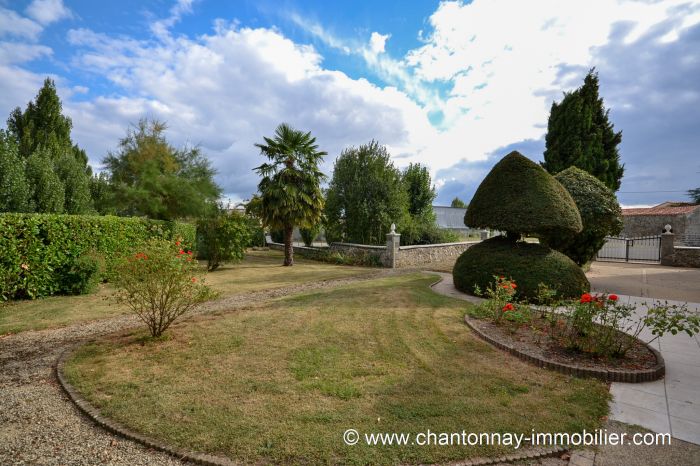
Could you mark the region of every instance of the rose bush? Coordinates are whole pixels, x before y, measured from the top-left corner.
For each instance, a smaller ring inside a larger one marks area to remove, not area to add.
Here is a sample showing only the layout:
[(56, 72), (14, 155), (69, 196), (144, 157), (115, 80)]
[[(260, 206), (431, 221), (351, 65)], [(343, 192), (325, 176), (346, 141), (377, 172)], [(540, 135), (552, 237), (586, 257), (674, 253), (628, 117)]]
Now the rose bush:
[(117, 288), (116, 298), (118, 302), (126, 304), (147, 326), (152, 337), (158, 337), (179, 317), (200, 303), (211, 298), (215, 295), (204, 282), (204, 270), (193, 257), (192, 251), (183, 249), (180, 239), (176, 242), (153, 239), (146, 243), (135, 252), (122, 257), (115, 266), (112, 280)]

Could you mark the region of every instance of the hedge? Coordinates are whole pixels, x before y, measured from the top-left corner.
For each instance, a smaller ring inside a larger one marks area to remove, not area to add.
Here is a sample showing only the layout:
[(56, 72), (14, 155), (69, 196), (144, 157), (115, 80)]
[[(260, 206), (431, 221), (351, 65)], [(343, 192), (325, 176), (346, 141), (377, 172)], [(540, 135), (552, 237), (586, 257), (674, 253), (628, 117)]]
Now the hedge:
[(78, 259), (86, 255), (97, 255), (103, 258), (108, 273), (119, 255), (150, 238), (181, 239), (184, 247), (193, 248), (195, 241), (195, 226), (187, 223), (160, 221), (129, 217), (48, 214), (23, 214), (5, 213), (0, 215), (0, 294), (2, 300), (20, 298), (33, 298), (55, 294), (64, 291), (66, 276)]
[(540, 235), (550, 233), (557, 234), (576, 233), (582, 230), (582, 221), (574, 201), (565, 188), (551, 175), (540, 166), (514, 150), (498, 162), (480, 184), (469, 205), (465, 215), (465, 224), (473, 228), (486, 228), (515, 233)]
[(516, 298), (532, 300), (536, 298), (539, 284), (542, 283), (557, 291), (559, 297), (572, 298), (579, 296), (590, 289), (590, 285), (581, 268), (565, 255), (540, 244), (510, 241), (503, 237), (498, 236), (475, 245), (466, 250), (457, 260), (453, 269), (453, 279), (456, 288), (463, 292), (474, 293), (474, 285), (478, 286), (482, 291), (495, 281), (494, 275), (513, 279), (517, 284)]

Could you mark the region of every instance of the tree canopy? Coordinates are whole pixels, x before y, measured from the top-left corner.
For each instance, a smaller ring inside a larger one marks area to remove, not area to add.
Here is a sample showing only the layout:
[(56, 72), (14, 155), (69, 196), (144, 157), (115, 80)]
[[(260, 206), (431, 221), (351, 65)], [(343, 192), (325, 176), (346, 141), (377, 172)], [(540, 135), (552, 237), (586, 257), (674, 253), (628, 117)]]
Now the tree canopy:
[(696, 203), (700, 203), (700, 187), (698, 188), (692, 189), (688, 191), (688, 195), (691, 199), (692, 201)]
[(467, 204), (458, 197), (456, 197), (452, 200), (451, 205), (451, 207), (456, 208), (467, 208), (468, 206), (468, 204)]
[(0, 207), (3, 211), (28, 212), (44, 212), (80, 214), (94, 211), (90, 187), (92, 170), (88, 163), (87, 153), (71, 141), (72, 119), (62, 114), (62, 106), (53, 81), (47, 78), (34, 100), (29, 102), (24, 112), (18, 107), (12, 111), (7, 121), (7, 132), (2, 133), (0, 147), (0, 165), (8, 167), (2, 176), (3, 182), (0, 186)]
[(326, 222), (326, 237), (329, 242), (340, 241), (364, 244), (384, 244), (392, 222), (401, 227), (409, 220), (408, 193), (403, 182), (401, 171), (392, 164), (387, 148), (373, 140), (366, 144), (345, 149), (335, 161), (333, 175), (328, 188), (325, 212)]
[(222, 191), (213, 178), (216, 172), (198, 147), (185, 147), (178, 150), (168, 142), (164, 134), (167, 127), (165, 123), (155, 120), (142, 119), (136, 125), (129, 128), (125, 137), (120, 140), (118, 150), (108, 155), (103, 161), (113, 193), (111, 198), (117, 214), (131, 216), (144, 216), (155, 219), (168, 220), (180, 218), (201, 216), (214, 206)]
[(402, 176), (408, 195), (408, 209), (411, 216), (418, 217), (426, 215), (430, 215), (433, 211), (432, 204), (436, 196), (435, 189), (431, 182), (431, 177), (428, 168), (418, 163), (415, 164), (411, 163), (404, 171)]
[(624, 171), (624, 165), (620, 163), (618, 147), (622, 139), (622, 132), (614, 132), (614, 126), (609, 119), (609, 110), (605, 108), (603, 100), (599, 95), (599, 84), (598, 75), (593, 68), (584, 79), (584, 85), (572, 92), (566, 93), (560, 103), (552, 102), (545, 142), (546, 146), (543, 165), (549, 173), (555, 174), (571, 166), (576, 166), (590, 173), (614, 191), (619, 190)]
[(320, 222), (324, 206), (323, 194), (319, 185), (326, 176), (319, 170), (319, 165), (327, 153), (319, 150), (316, 140), (310, 133), (297, 130), (283, 122), (276, 128), (274, 138), (264, 137), (264, 143), (255, 145), (269, 161), (254, 169), (262, 178), (258, 186), (260, 194), (260, 204), (259, 209), (264, 225), (274, 229), (284, 230), (285, 256), (284, 265), (293, 265), (292, 235), (294, 226), (302, 228), (311, 228)]

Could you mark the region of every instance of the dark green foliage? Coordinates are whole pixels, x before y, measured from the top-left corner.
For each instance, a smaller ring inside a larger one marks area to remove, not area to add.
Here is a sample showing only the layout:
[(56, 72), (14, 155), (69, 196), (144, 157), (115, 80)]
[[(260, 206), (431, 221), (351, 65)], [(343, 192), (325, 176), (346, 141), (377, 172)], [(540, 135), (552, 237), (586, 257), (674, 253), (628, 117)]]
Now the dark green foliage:
[(270, 232), (270, 236), (273, 242), (283, 244), (284, 242), (284, 231), (280, 229), (271, 229)]
[(430, 174), (427, 167), (412, 163), (403, 171), (402, 178), (408, 194), (408, 211), (413, 218), (433, 214), (432, 203), (436, 196), (435, 188), (432, 186)]
[(400, 241), (402, 245), (438, 244), (456, 242), (460, 240), (460, 236), (455, 232), (451, 230), (437, 228), (433, 217), (433, 222), (414, 222), (405, 224), (400, 231), (401, 235)]
[(700, 188), (696, 188), (688, 191), (688, 195), (691, 199), (694, 202), (700, 204)]
[(329, 243), (338, 241), (374, 245), (384, 244), (392, 223), (396, 223), (399, 233), (410, 220), (408, 205), (408, 195), (403, 183), (401, 173), (392, 163), (388, 151), (376, 141), (372, 141), (365, 145), (345, 149), (335, 161), (333, 176), (328, 188), (325, 212), (326, 222), (325, 226), (326, 238)]
[(245, 254), (245, 249), (250, 242), (250, 233), (248, 220), (244, 215), (234, 211), (229, 212), (219, 207), (215, 215), (197, 220), (197, 247), (200, 258), (207, 259), (207, 269), (212, 272), (225, 263), (232, 263), (241, 261)]
[(103, 172), (92, 176), (91, 175), (89, 186), (93, 203), (93, 208), (98, 214), (105, 215), (116, 215), (116, 211), (114, 197), (114, 190), (110, 184), (108, 175)]
[(456, 208), (467, 208), (468, 206), (468, 204), (467, 204), (458, 197), (456, 197), (452, 200), (451, 205), (451, 207)]
[(63, 185), (65, 194), (64, 211), (69, 214), (81, 214), (88, 213), (93, 210), (92, 195), (90, 188), (91, 178), (85, 172), (85, 165), (82, 165), (75, 157), (73, 153), (66, 153), (56, 160), (55, 165), (55, 170)]
[[(107, 277), (117, 257), (149, 238), (180, 239), (185, 247), (192, 248), (195, 240), (195, 226), (186, 223), (155, 221), (138, 218), (124, 218), (109, 216), (86, 216), (47, 214), (0, 214), (0, 261), (0, 295), (1, 299), (24, 298), (33, 298), (55, 294), (65, 290), (64, 278), (61, 272), (69, 272), (74, 265), (76, 260), (86, 255), (98, 254), (104, 257)], [(80, 264), (81, 271), (85, 264)]]
[(65, 191), (63, 183), (57, 174), (49, 152), (44, 149), (39, 149), (30, 155), (26, 163), (26, 176), (31, 190), (30, 203), (32, 212), (47, 213), (60, 213), (64, 212), (65, 199)]
[(488, 228), (507, 232), (516, 239), (522, 234), (540, 235), (578, 233), (582, 228), (581, 219), (574, 202), (566, 189), (541, 167), (514, 150), (498, 162), (481, 183), (469, 205), (465, 217), (465, 224), (474, 228)]
[(94, 291), (99, 283), (101, 276), (104, 272), (104, 260), (96, 254), (86, 254), (75, 258), (68, 264), (65, 269), (59, 272), (62, 278), (61, 289), (60, 293), (76, 295), (88, 294)]
[(16, 141), (3, 130), (0, 130), (0, 212), (29, 212), (31, 209), (30, 199), (31, 191), (25, 172), (25, 160), (19, 156), (18, 148)]
[[(90, 187), (91, 168), (88, 164), (88, 157), (84, 150), (73, 144), (71, 137), (72, 120), (62, 114), (62, 106), (53, 81), (47, 78), (34, 101), (29, 102), (24, 112), (18, 107), (12, 112), (7, 122), (9, 137), (15, 141), (19, 158), (27, 162), (25, 176), (30, 186), (35, 189), (28, 209), (22, 208), (12, 209), (16, 212), (27, 211), (54, 213), (68, 212), (76, 214), (87, 213), (93, 211)], [(48, 175), (48, 169), (55, 172), (53, 177)], [(58, 197), (63, 197), (59, 202)]]
[(565, 94), (561, 102), (552, 104), (546, 137), (546, 147), (543, 166), (551, 173), (555, 174), (571, 166), (576, 166), (590, 173), (603, 182), (606, 186), (614, 191), (619, 190), (624, 171), (624, 165), (620, 164), (620, 158), (617, 146), (621, 143), (622, 133), (614, 131), (613, 125), (609, 120), (609, 110), (605, 109), (603, 100), (599, 95), (598, 74), (592, 69), (584, 80), (583, 86), (573, 92)]
[(277, 127), (273, 138), (264, 137), (265, 143), (255, 145), (269, 161), (254, 169), (262, 178), (258, 186), (262, 206), (258, 207), (264, 225), (276, 229), (282, 229), (284, 233), (285, 255), (284, 266), (293, 266), (292, 236), (294, 227), (308, 228), (319, 223), (324, 209), (324, 200), (320, 184), (326, 177), (319, 169), (319, 165), (327, 153), (319, 150), (316, 140), (309, 132), (304, 133), (284, 123)]
[(574, 200), (582, 218), (583, 229), (580, 233), (573, 235), (557, 235), (543, 238), (547, 245), (565, 254), (578, 264), (582, 265), (592, 260), (603, 245), (607, 236), (614, 236), (620, 233), (623, 226), (621, 209), (614, 193), (595, 177), (588, 173), (576, 167), (570, 167), (554, 176), (567, 190)]
[(248, 241), (247, 247), (265, 247), (266, 245), (265, 231), (264, 230), (259, 219), (246, 214), (246, 218), (248, 229), (250, 233), (249, 243)]
[(475, 285), (484, 291), (494, 280), (494, 276), (502, 276), (516, 281), (517, 289), (516, 298), (532, 300), (536, 298), (539, 284), (542, 283), (557, 291), (560, 297), (577, 297), (590, 289), (590, 285), (583, 272), (573, 261), (561, 253), (539, 244), (522, 242), (514, 243), (505, 237), (495, 237), (470, 247), (456, 261), (453, 271), (454, 284), (459, 290), (473, 294)]
[(309, 228), (301, 228), (300, 233), (305, 246), (309, 247), (313, 246), (313, 242), (318, 236), (320, 232), (321, 228), (321, 224), (319, 223)]
[(128, 129), (126, 137), (120, 141), (118, 152), (109, 154), (103, 161), (114, 193), (102, 199), (112, 199), (116, 212), (120, 215), (133, 216), (146, 216), (154, 219), (171, 220), (179, 218), (198, 217), (211, 211), (221, 191), (213, 179), (215, 172), (209, 161), (197, 147), (191, 148), (176, 149), (168, 143), (164, 135), (167, 126), (160, 121), (142, 119), (136, 126)]

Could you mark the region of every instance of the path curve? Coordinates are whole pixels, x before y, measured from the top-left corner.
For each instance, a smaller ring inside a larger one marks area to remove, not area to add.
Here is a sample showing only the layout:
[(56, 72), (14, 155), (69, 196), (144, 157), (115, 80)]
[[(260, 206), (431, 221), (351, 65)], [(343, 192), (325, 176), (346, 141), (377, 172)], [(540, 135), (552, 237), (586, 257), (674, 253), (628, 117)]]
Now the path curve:
[[(55, 378), (54, 367), (59, 357), (66, 349), (93, 338), (137, 327), (142, 325), (135, 316), (125, 315), (112, 318), (78, 324), (61, 328), (24, 332), (0, 337), (0, 464), (27, 465), (90, 465), (99, 463), (131, 465), (174, 465), (191, 464), (116, 436), (100, 428), (81, 414), (65, 394)], [(192, 314), (197, 314), (240, 309), (251, 304), (312, 290), (333, 288), (353, 282), (371, 280), (378, 277), (402, 272), (383, 270), (373, 274), (297, 285), (271, 290), (253, 292), (224, 298), (201, 305)]]

